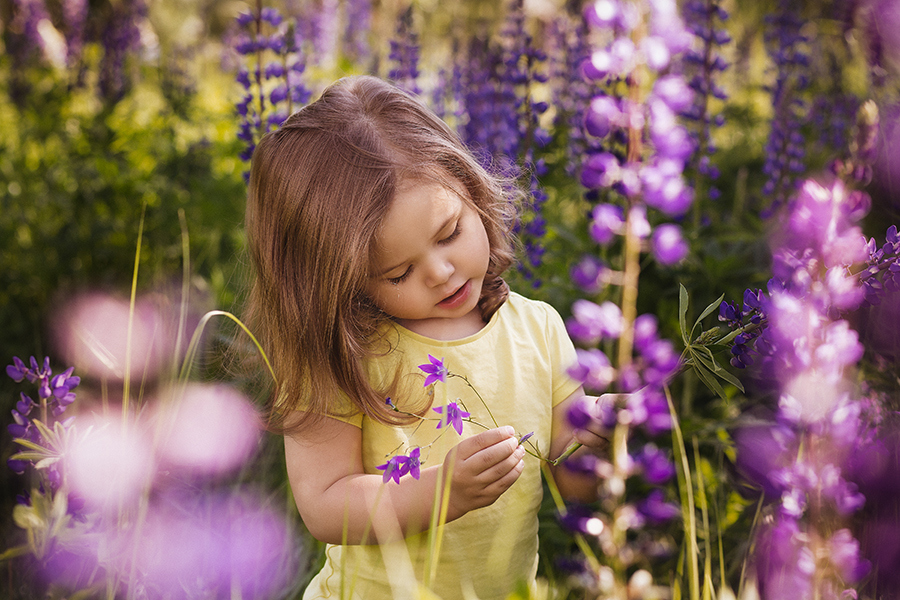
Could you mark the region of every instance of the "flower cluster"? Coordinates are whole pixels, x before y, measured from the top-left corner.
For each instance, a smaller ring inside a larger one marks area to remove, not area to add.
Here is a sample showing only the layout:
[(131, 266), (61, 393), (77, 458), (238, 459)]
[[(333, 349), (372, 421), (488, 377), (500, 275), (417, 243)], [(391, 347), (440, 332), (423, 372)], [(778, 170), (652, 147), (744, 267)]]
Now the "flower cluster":
[[(405, 454), (394, 453), (385, 463), (375, 468), (383, 472), (383, 483), (393, 481), (399, 484), (402, 477), (408, 474), (417, 480), (420, 475), (420, 467), (424, 460), (421, 454), (421, 449), (431, 444), (415, 447)], [(450, 428), (454, 429), (458, 435), (462, 435), (464, 422), (470, 422), (486, 429), (486, 426), (473, 420), (460, 399), (456, 402), (449, 402), (445, 405), (433, 407), (432, 411), (438, 414), (436, 429), (441, 431), (438, 436), (442, 435)], [(461, 378), (484, 404), (484, 400), (464, 375), (451, 373), (442, 360), (428, 354), (428, 362), (417, 366), (425, 375), (424, 388), (439, 383), (445, 383), (449, 377)], [(384, 402), (391, 411), (402, 412), (390, 397)], [(530, 432), (519, 437), (519, 445), (524, 444), (534, 433)], [(431, 420), (421, 416), (404, 413), (411, 417), (416, 417), (422, 421)], [(494, 421), (494, 426), (499, 425)]]
[(867, 266), (859, 275), (863, 287), (865, 300), (868, 305), (879, 305), (885, 293), (900, 291), (900, 236), (896, 225), (891, 225), (888, 229), (885, 236), (885, 242), (879, 247), (874, 237), (869, 239), (866, 246), (868, 257)]
[[(628, 208), (624, 211), (617, 203), (599, 204), (594, 211), (590, 235), (601, 245), (610, 244), (618, 235), (647, 240), (651, 232), (644, 205), (657, 209), (668, 217), (682, 218), (692, 204), (694, 194), (684, 177), (685, 164), (695, 151), (695, 143), (687, 129), (678, 122), (678, 116), (688, 112), (693, 105), (695, 93), (673, 68), (690, 45), (691, 35), (684, 26), (674, 2), (652, 2), (640, 8), (634, 4), (602, 0), (587, 6), (586, 17), (595, 29), (611, 36), (607, 45), (594, 50), (582, 66), (585, 77), (608, 87), (593, 98), (585, 115), (585, 130), (602, 143), (590, 150), (582, 165), (580, 181), (589, 190), (611, 190), (623, 197)], [(665, 265), (676, 264), (686, 256), (688, 249), (678, 225), (670, 224), (653, 235), (650, 246), (658, 262)], [(656, 76), (649, 94), (642, 100), (638, 94), (644, 78), (648, 73)]]
[(738, 306), (735, 302), (722, 301), (720, 305), (718, 319), (728, 325), (730, 329), (739, 331), (732, 340), (730, 364), (736, 368), (743, 369), (753, 364), (754, 360), (752, 355), (755, 342), (764, 328), (767, 320), (763, 311), (764, 294), (762, 290), (746, 289), (744, 293), (742, 306)]
[(416, 447), (410, 451), (409, 455), (396, 455), (390, 458), (387, 463), (377, 466), (377, 469), (384, 471), (383, 478), (384, 484), (392, 480), (396, 483), (400, 484), (400, 478), (409, 473), (415, 479), (419, 479), (421, 462), (420, 457), (420, 448)]
[(731, 41), (730, 34), (721, 26), (729, 17), (720, 0), (693, 0), (686, 3), (684, 9), (687, 26), (700, 42), (700, 46), (688, 50), (683, 57), (690, 74), (689, 86), (695, 93), (693, 105), (681, 114), (695, 122), (696, 126), (694, 131), (696, 152), (692, 161), (699, 175), (711, 182), (706, 191), (706, 196), (714, 201), (721, 193), (714, 183), (719, 177), (719, 170), (711, 160), (717, 150), (712, 138), (713, 129), (725, 125), (725, 116), (719, 111), (714, 110), (713, 102), (727, 100), (728, 94), (716, 80), (729, 66), (719, 50)]
[[(14, 521), (27, 531), (28, 543), (12, 551), (31, 554), (46, 581), (73, 590), (95, 587), (105, 577), (149, 598), (163, 598), (186, 593), (215, 596), (240, 590), (242, 597), (267, 598), (287, 584), (294, 568), (292, 543), (279, 516), (263, 506), (261, 499), (245, 492), (211, 493), (202, 484), (240, 467), (255, 449), (260, 426), (258, 415), (243, 396), (223, 386), (191, 384), (146, 407), (144, 420), (123, 425), (122, 420), (82, 414), (86, 427), (77, 432), (73, 417), (53, 423), (75, 400), (74, 390), (81, 381), (70, 368), (54, 376), (48, 358), (41, 363), (32, 357), (28, 365), (16, 357), (5, 371), (17, 383), (26, 380), (38, 386), (38, 403), (24, 395), (13, 411), (14, 422), (8, 429), (21, 449), (8, 462), (17, 474), (30, 470), (38, 480), (14, 509)], [(42, 419), (32, 418), (34, 409), (40, 410)], [(109, 554), (103, 548), (117, 548), (120, 552)]]
[(777, 209), (793, 195), (800, 174), (805, 172), (805, 140), (797, 125), (805, 120), (807, 107), (800, 93), (809, 86), (808, 72), (809, 58), (806, 46), (809, 40), (802, 31), (802, 22), (795, 12), (795, 8), (789, 2), (780, 2), (777, 12), (767, 17), (766, 44), (776, 70), (775, 82), (770, 91), (774, 110), (772, 127), (765, 150), (766, 162), (762, 170), (768, 179), (761, 190), (771, 210)]
[[(523, 209), (517, 229), (526, 253), (526, 260), (519, 265), (526, 278), (533, 278), (533, 269), (541, 264), (544, 251), (542, 241), (547, 224), (540, 212), (547, 197), (540, 184), (539, 177), (546, 174), (546, 166), (535, 154), (550, 142), (549, 134), (541, 123), (541, 116), (548, 110), (548, 104), (534, 98), (534, 87), (549, 81), (543, 69), (547, 56), (526, 29), (524, 3), (520, 0), (512, 0), (497, 41), (482, 37), (473, 37), (465, 53), (460, 53), (459, 59), (465, 63), (458, 69), (461, 75), (459, 83), (455, 88), (459, 93), (456, 102), (465, 116), (459, 126), (460, 136), (487, 167), (508, 179), (518, 181), (530, 191), (527, 205)], [(535, 288), (541, 281), (534, 281)]]
[(286, 20), (275, 8), (262, 8), (257, 12), (243, 12), (235, 19), (240, 29), (235, 44), (235, 50), (248, 62), (239, 69), (237, 80), (244, 90), (242, 98), (236, 105), (237, 114), (241, 117), (239, 137), (246, 145), (241, 158), (248, 162), (260, 138), (266, 133), (278, 127), (293, 111), (295, 105), (302, 105), (310, 99), (311, 92), (304, 83), (302, 76), (306, 68), (305, 56), (302, 50), (302, 41), (295, 22)]
[[(758, 291), (745, 293), (743, 310), (725, 302), (720, 309), (720, 318), (736, 326), (747, 316), (765, 329), (755, 331), (755, 349), (761, 359), (752, 366), (762, 389), (771, 389), (778, 399), (774, 414), (740, 430), (735, 435), (738, 469), (769, 499), (755, 556), (760, 592), (766, 597), (807, 596), (811, 594), (839, 595), (861, 579), (869, 567), (845, 522), (866, 502), (855, 483), (848, 479), (849, 457), (869, 452), (867, 423), (852, 374), (864, 351), (858, 335), (841, 315), (862, 305), (865, 287), (849, 268), (867, 258), (865, 239), (856, 223), (865, 213), (866, 204), (848, 190), (841, 179), (825, 177), (823, 181), (807, 180), (787, 206), (774, 241), (773, 274), (768, 295)], [(732, 351), (739, 366), (751, 365), (744, 350)], [(735, 338), (736, 346), (746, 345), (742, 334)]]
[(581, 66), (591, 53), (588, 37), (588, 26), (583, 16), (564, 13), (550, 23), (548, 34), (550, 47), (550, 77), (553, 105), (555, 109), (554, 124), (557, 130), (565, 131), (566, 161), (565, 171), (574, 178), (580, 170), (584, 156), (590, 146), (596, 144), (593, 138), (585, 133), (585, 116), (596, 84), (583, 77), (572, 75), (579, 73)]
[(345, 29), (342, 38), (344, 57), (358, 64), (368, 59), (371, 52), (368, 39), (372, 24), (372, 0), (350, 0), (344, 4), (344, 15)]
[[(12, 413), (13, 423), (8, 426), (9, 433), (16, 439), (40, 445), (46, 442), (42, 437), (39, 428), (35, 423), (36, 413), (40, 413), (40, 421), (45, 425), (49, 425), (49, 417), (59, 418), (77, 398), (73, 390), (80, 384), (80, 377), (73, 375), (74, 368), (70, 368), (54, 376), (50, 364), (49, 356), (41, 363), (32, 356), (28, 366), (18, 357), (13, 357), (13, 364), (6, 367), (6, 374), (17, 383), (27, 380), (38, 387), (37, 402), (23, 392)], [(34, 461), (10, 458), (7, 465), (16, 473), (23, 474), (27, 468), (34, 466)], [(48, 471), (50, 484), (55, 488), (60, 484), (60, 477), (56, 467), (52, 466)], [(71, 423), (71, 418), (62, 423), (64, 427)]]
[(104, 52), (99, 69), (98, 88), (102, 97), (109, 103), (115, 103), (122, 99), (129, 90), (131, 83), (126, 61), (141, 45), (140, 21), (147, 19), (148, 7), (143, 0), (112, 5), (109, 21), (103, 30), (102, 41)]
[(413, 27), (413, 8), (411, 4), (407, 9), (400, 14), (398, 18), (395, 38), (390, 41), (389, 59), (394, 63), (388, 74), (388, 78), (401, 88), (414, 95), (419, 95), (422, 91), (417, 82), (420, 73), (418, 67), (420, 49), (419, 51), (418, 37)]

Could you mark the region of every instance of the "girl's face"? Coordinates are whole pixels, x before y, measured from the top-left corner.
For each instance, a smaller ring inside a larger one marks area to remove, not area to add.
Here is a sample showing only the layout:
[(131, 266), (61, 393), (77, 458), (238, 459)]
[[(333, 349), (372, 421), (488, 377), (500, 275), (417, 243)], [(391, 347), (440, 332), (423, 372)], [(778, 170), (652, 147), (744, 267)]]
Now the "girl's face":
[(376, 235), (371, 275), (366, 290), (378, 307), (408, 329), (427, 335), (434, 331), (440, 331), (444, 334), (459, 331), (466, 336), (473, 323), (483, 324), (477, 307), (489, 262), (490, 248), (485, 228), (478, 213), (455, 192), (437, 183), (429, 181), (410, 181), (401, 186)]

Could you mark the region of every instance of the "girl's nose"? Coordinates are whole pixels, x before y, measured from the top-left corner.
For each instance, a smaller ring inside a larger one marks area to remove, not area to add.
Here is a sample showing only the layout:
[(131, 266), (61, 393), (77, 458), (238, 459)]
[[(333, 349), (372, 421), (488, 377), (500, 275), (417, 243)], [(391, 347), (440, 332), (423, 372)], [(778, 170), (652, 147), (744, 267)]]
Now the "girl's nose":
[(428, 267), (427, 277), (426, 281), (428, 285), (433, 287), (442, 285), (448, 281), (454, 271), (454, 266), (448, 257), (436, 256), (430, 263)]

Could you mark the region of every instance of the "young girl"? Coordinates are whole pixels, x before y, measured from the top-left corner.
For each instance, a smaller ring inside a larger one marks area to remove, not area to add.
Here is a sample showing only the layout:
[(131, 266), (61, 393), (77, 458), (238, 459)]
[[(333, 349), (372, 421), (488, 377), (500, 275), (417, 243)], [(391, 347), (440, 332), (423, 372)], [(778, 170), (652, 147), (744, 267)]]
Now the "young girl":
[[(538, 511), (542, 494), (539, 458), (527, 454), (518, 439), (527, 432), (545, 457), (556, 457), (574, 437), (592, 448), (602, 444), (595, 432), (572, 432), (564, 416), (568, 403), (584, 393), (565, 371), (576, 359), (561, 318), (551, 307), (510, 292), (501, 276), (513, 260), (510, 230), (515, 202), (503, 185), (484, 170), (445, 123), (414, 98), (375, 77), (342, 78), (261, 141), (253, 157), (246, 226), (255, 273), (249, 304), (250, 318), (274, 364), (278, 384), (269, 420), (274, 430), (284, 434), (287, 469), (297, 506), (310, 533), (327, 544), (325, 564), (306, 590), (304, 598), (348, 597), (365, 599), (417, 597), (420, 582), (442, 598), (505, 598), (519, 583), (533, 584), (538, 561)], [(395, 483), (389, 461), (402, 454), (409, 474)], [(447, 523), (429, 531), (444, 499)], [(426, 381), (421, 364), (433, 375)]]

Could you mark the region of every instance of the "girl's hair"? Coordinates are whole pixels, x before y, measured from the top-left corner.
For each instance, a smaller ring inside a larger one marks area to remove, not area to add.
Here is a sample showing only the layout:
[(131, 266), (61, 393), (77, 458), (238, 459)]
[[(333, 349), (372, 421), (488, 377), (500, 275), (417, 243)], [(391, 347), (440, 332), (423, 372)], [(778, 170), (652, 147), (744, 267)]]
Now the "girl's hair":
[(246, 318), (272, 360), (277, 380), (269, 414), (270, 430), (282, 433), (295, 431), (310, 418), (324, 415), (349, 416), (336, 412), (334, 405), (342, 391), (353, 403), (350, 409), (385, 423), (400, 423), (406, 419), (385, 406), (386, 389), (375, 389), (368, 379), (362, 360), (374, 353), (378, 325), (389, 317), (372, 304), (365, 291), (376, 233), (402, 181), (428, 178), (454, 189), (480, 213), (492, 249), (479, 307), (486, 322), (506, 299), (509, 289), (501, 276), (514, 260), (511, 226), (515, 211), (515, 189), (487, 172), (442, 120), (416, 99), (388, 83), (370, 76), (342, 78), (325, 90), (319, 99), (293, 114), (281, 128), (264, 136), (252, 157), (246, 225), (255, 277), (249, 294)]

